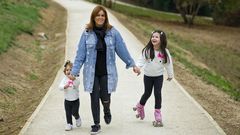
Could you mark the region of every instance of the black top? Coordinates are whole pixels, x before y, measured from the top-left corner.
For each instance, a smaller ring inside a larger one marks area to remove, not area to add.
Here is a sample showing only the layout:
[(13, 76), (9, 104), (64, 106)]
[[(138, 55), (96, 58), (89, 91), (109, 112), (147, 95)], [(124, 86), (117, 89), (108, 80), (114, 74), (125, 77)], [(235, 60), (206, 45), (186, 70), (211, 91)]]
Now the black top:
[(97, 56), (95, 68), (95, 75), (99, 76), (106, 75), (107, 75), (106, 60), (106, 44), (104, 38), (106, 34), (105, 30), (102, 28), (94, 27), (93, 30), (96, 34), (98, 40), (97, 43), (96, 48), (97, 52)]

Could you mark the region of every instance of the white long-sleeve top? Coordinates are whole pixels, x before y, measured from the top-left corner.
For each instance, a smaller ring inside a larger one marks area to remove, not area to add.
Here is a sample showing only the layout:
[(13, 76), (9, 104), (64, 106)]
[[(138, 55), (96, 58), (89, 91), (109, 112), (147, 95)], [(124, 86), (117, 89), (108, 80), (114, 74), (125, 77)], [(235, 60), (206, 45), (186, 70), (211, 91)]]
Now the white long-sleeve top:
[(59, 89), (62, 91), (64, 91), (64, 98), (69, 101), (73, 101), (79, 99), (79, 87), (80, 83), (79, 79), (76, 78), (73, 82), (73, 85), (65, 89), (64, 88), (65, 85), (68, 84), (69, 79), (66, 75), (62, 80), (59, 86)]
[(174, 77), (173, 64), (171, 56), (167, 48), (166, 50), (168, 56), (168, 60), (167, 63), (164, 63), (164, 59), (162, 57), (158, 57), (159, 53), (159, 51), (154, 51), (155, 56), (153, 60), (144, 58), (146, 57), (144, 53), (142, 54), (141, 55), (137, 61), (136, 65), (141, 68), (143, 67), (144, 69), (144, 74), (147, 76), (153, 76), (151, 77), (163, 75), (164, 71), (164, 67), (167, 70), (168, 78), (172, 78)]

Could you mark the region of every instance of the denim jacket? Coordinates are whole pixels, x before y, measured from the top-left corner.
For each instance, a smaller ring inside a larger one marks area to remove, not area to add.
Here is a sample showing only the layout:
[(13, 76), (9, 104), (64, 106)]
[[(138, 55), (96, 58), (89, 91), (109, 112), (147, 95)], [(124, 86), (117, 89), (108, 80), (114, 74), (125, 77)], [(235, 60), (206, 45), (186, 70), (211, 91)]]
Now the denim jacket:
[[(95, 68), (97, 53), (96, 46), (97, 42), (97, 38), (96, 34), (92, 31), (88, 30), (86, 30), (82, 33), (78, 47), (77, 53), (75, 59), (71, 73), (73, 75), (78, 75), (82, 65), (84, 65), (83, 72), (83, 82), (85, 91), (89, 92), (91, 93), (93, 89), (93, 86), (95, 74)], [(135, 62), (134, 61), (130, 55), (120, 33), (113, 27), (110, 30), (106, 31), (105, 39), (104, 39), (106, 43), (106, 63), (108, 79), (108, 93), (114, 92), (116, 89), (118, 78), (116, 64), (115, 51), (117, 54), (126, 65), (126, 69), (127, 68), (135, 66)]]

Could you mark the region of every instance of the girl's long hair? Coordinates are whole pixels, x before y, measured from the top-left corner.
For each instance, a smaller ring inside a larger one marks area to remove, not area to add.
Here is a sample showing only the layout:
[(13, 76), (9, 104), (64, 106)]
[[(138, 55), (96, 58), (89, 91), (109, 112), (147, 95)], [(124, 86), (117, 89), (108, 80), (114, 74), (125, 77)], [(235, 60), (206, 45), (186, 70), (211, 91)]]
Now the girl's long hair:
[(109, 23), (108, 15), (106, 10), (103, 6), (97, 5), (99, 6), (96, 6), (93, 10), (91, 14), (90, 22), (87, 24), (86, 29), (89, 30), (93, 30), (94, 25), (95, 27), (95, 22), (94, 20), (98, 13), (102, 10), (104, 12), (105, 16), (105, 21), (103, 27), (105, 30), (108, 30), (112, 28), (112, 24), (111, 26)]
[(153, 60), (155, 56), (154, 51), (153, 45), (151, 41), (152, 35), (155, 33), (159, 33), (160, 37), (160, 52), (162, 52), (164, 56), (164, 63), (167, 63), (168, 57), (166, 50), (167, 44), (166, 34), (161, 30), (156, 30), (152, 32), (150, 39), (147, 45), (142, 49), (142, 54), (146, 57), (144, 58)]

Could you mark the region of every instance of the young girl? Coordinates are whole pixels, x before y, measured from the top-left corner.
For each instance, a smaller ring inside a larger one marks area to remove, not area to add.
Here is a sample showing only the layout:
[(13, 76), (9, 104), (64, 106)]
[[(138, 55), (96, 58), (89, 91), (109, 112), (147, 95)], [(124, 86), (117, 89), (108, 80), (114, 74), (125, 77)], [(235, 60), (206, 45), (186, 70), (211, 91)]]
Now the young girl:
[[(136, 117), (141, 119), (143, 120), (145, 116), (144, 111), (144, 107), (148, 99), (151, 95), (153, 87), (154, 87), (155, 105), (154, 113), (155, 119), (155, 121), (153, 121), (153, 125), (157, 127), (158, 126), (163, 126), (162, 122), (161, 107), (162, 98), (161, 96), (161, 92), (163, 81), (163, 77), (164, 67), (167, 71), (168, 77), (168, 81), (172, 80), (173, 76), (174, 76), (173, 71), (173, 64), (171, 59), (171, 55), (166, 47), (167, 45), (167, 41), (166, 36), (164, 32), (160, 30), (157, 30), (153, 31), (149, 42), (148, 43), (145, 48), (143, 48), (141, 57), (138, 59), (137, 64), (138, 67), (143, 67), (144, 69), (144, 93), (141, 98), (139, 102), (137, 104), (133, 109), (138, 112), (137, 113)], [(138, 68), (138, 72), (140, 73), (140, 69)]]
[(69, 79), (70, 73), (73, 65), (69, 60), (65, 63), (64, 67), (64, 71), (65, 76), (62, 80), (59, 86), (59, 89), (64, 91), (64, 96), (65, 100), (64, 103), (66, 115), (67, 124), (65, 130), (68, 131), (72, 130), (73, 126), (72, 121), (72, 116), (74, 116), (76, 120), (76, 126), (79, 127), (81, 126), (81, 119), (79, 115), (79, 103), (80, 105), (79, 96), (79, 85), (80, 83), (78, 79), (76, 79), (73, 81)]

